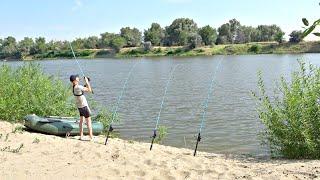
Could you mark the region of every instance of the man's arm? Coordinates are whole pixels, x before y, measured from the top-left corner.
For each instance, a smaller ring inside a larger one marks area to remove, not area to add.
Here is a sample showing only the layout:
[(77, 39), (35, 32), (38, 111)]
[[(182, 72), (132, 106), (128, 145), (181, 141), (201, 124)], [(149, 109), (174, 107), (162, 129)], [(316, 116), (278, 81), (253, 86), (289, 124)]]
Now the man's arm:
[(84, 87), (83, 91), (88, 92), (92, 92), (92, 89), (87, 77), (84, 77), (85, 82), (86, 86), (87, 87)]

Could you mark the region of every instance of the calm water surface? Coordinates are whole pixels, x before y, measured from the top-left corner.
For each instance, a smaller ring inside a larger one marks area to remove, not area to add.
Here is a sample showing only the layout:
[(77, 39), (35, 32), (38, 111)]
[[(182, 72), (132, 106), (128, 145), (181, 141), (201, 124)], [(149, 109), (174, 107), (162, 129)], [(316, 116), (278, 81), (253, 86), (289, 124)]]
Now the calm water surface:
[[(223, 153), (267, 155), (268, 151), (266, 147), (262, 147), (257, 136), (262, 127), (255, 110), (256, 104), (250, 92), (257, 90), (257, 71), (262, 70), (268, 92), (272, 92), (275, 82), (282, 75), (288, 78), (291, 72), (298, 68), (297, 58), (303, 58), (314, 64), (320, 65), (320, 54), (303, 54), (299, 55), (259, 55), (176, 58), (167, 57), (163, 58), (105, 59), (81, 60), (80, 62), (86, 74), (92, 78), (92, 85), (95, 91), (93, 98), (107, 108), (111, 109), (116, 102), (129, 71), (135, 62), (139, 61), (132, 73), (125, 92), (119, 107), (119, 112), (121, 116), (121, 122), (113, 127), (121, 133), (121, 138), (149, 142), (157, 117), (165, 87), (170, 71), (175, 64), (180, 64), (174, 72), (174, 76), (168, 88), (159, 124), (168, 127), (168, 135), (163, 144), (179, 147), (194, 148), (197, 132), (199, 128), (204, 102), (206, 98), (213, 72), (220, 60), (221, 65), (216, 74), (214, 88), (209, 102), (201, 141), (199, 146), (199, 150), (218, 153)], [(46, 73), (59, 76), (62, 80), (68, 83), (69, 74), (80, 73), (74, 60), (47, 60), (38, 61), (43, 67)], [(5, 62), (13, 66), (22, 64), (22, 62)]]

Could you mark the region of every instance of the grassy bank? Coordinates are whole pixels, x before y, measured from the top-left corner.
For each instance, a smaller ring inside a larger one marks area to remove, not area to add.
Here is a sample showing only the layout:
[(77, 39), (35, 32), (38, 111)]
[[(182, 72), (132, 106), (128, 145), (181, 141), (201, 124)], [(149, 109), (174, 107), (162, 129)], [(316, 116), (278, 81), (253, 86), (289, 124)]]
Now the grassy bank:
[[(198, 48), (192, 49), (191, 50), (185, 47), (180, 46), (170, 47), (154, 47), (149, 51), (145, 51), (142, 47), (122, 48), (118, 53), (111, 49), (85, 49), (75, 50), (76, 56), (79, 58), (91, 59), (94, 58), (104, 58), (108, 57), (119, 58), (142, 57), (150, 57), (173, 56), (185, 57), (198, 56), (227, 55), (236, 55), (259, 54), (286, 54), (309, 53), (320, 53), (320, 42), (315, 42), (287, 43), (279, 44), (275, 42), (259, 43), (235, 44), (224, 45), (206, 46)], [(23, 60), (46, 59), (69, 58), (73, 58), (72, 52), (68, 50), (61, 51), (49, 51), (42, 54), (38, 54), (26, 56), (22, 57)]]

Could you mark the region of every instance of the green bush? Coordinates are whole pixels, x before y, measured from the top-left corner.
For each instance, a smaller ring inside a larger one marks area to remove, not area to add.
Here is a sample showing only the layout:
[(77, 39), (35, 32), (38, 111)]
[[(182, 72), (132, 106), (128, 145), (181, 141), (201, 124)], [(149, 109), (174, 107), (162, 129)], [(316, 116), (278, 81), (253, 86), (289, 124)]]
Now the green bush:
[(108, 109), (100, 107), (99, 109), (100, 109), (98, 113), (95, 117), (91, 118), (94, 120), (92, 121), (98, 121), (102, 123), (104, 127), (104, 131), (108, 131), (109, 127), (109, 126), (113, 119), (113, 122), (119, 122), (120, 120), (119, 115), (117, 113), (113, 113), (108, 110)]
[(40, 116), (52, 115), (63, 116), (73, 116), (78, 115), (74, 104), (72, 95), (69, 87), (65, 85), (62, 81), (48, 75), (44, 74), (39, 64), (26, 63), (19, 68), (13, 68), (7, 65), (0, 66), (0, 82), (1, 86), (0, 91), (0, 119), (13, 122), (22, 120), (25, 115), (34, 113)]
[(167, 133), (167, 127), (165, 126), (159, 126), (158, 131), (157, 129), (158, 133), (158, 134), (154, 141), (156, 143), (161, 144), (167, 135), (168, 131)]
[(265, 126), (265, 128), (262, 134), (267, 144), (270, 148), (272, 156), (276, 157), (280, 156), (288, 158), (320, 158), (320, 93), (320, 68), (311, 65), (307, 66), (304, 62), (299, 61), (300, 69), (292, 73), (290, 82), (287, 82), (282, 76), (273, 98), (267, 95), (261, 73), (259, 73), (259, 79), (258, 83), (259, 89), (259, 95), (252, 93), (257, 98), (259, 118)]
[(262, 48), (261, 45), (255, 44), (251, 46), (248, 50), (249, 52), (258, 53), (260, 52)]

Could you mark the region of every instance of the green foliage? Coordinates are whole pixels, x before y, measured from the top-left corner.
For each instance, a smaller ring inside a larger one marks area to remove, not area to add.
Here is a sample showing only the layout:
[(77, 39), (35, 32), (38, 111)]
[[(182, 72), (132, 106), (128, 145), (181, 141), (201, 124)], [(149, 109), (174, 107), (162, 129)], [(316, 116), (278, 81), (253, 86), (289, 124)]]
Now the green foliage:
[(184, 46), (188, 44), (188, 40), (190, 36), (198, 32), (197, 24), (191, 19), (187, 18), (178, 18), (173, 21), (171, 25), (165, 28), (166, 33), (165, 36), (165, 44), (170, 46), (173, 45), (177, 45)]
[(0, 58), (15, 57), (19, 56), (18, 55), (17, 47), (17, 43), (15, 38), (11, 36), (8, 36), (8, 37), (4, 39), (2, 43), (1, 50)]
[(203, 41), (205, 45), (211, 45), (215, 44), (217, 37), (217, 33), (216, 29), (213, 28), (208, 25), (203, 27), (199, 29), (199, 35), (201, 36), (202, 40)]
[(188, 42), (189, 40), (189, 47), (188, 45), (189, 49), (199, 48), (198, 47), (202, 46), (202, 39), (200, 35), (198, 34), (194, 34), (190, 35)]
[(94, 121), (98, 121), (102, 123), (104, 127), (104, 129), (106, 132), (109, 128), (109, 126), (113, 119), (113, 122), (119, 122), (120, 120), (119, 116), (117, 115), (119, 114), (113, 114), (113, 113), (109, 111), (105, 108), (100, 107), (100, 109), (97, 115), (94, 117), (93, 118)]
[(249, 52), (258, 53), (260, 52), (262, 48), (261, 49), (261, 45), (257, 44), (255, 44), (251, 46), (248, 50)]
[(289, 41), (289, 42), (294, 43), (298, 43), (302, 41), (303, 39), (303, 32), (301, 31), (292, 31), (292, 33), (288, 36), (290, 36)]
[(72, 101), (69, 97), (72, 97), (70, 88), (61, 81), (53, 77), (44, 74), (39, 64), (26, 63), (23, 65), (15, 69), (7, 65), (2, 65), (0, 68), (0, 84), (4, 85), (0, 89), (0, 119), (13, 122), (20, 121), (25, 115), (34, 113), (40, 116), (56, 115), (61, 116), (73, 116), (77, 114)]
[(144, 31), (144, 40), (145, 42), (149, 41), (151, 42), (153, 46), (159, 46), (163, 40), (164, 36), (165, 36), (164, 31), (158, 23), (152, 23), (151, 28), (148, 28), (150, 29)]
[(118, 53), (122, 47), (123, 48), (126, 44), (126, 39), (122, 37), (118, 36), (116, 37), (113, 39), (112, 39), (110, 44), (112, 48), (113, 47)]
[(283, 32), (280, 32), (276, 33), (276, 34), (274, 38), (274, 40), (278, 42), (279, 43), (283, 43), (284, 41), (284, 37), (285, 33)]
[(44, 37), (38, 37), (40, 38), (36, 38), (35, 41), (35, 46), (32, 48), (31, 53), (32, 54), (39, 54), (44, 53), (47, 49), (46, 45), (46, 41)]
[(150, 41), (148, 41), (143, 44), (144, 48), (144, 51), (151, 51), (153, 49), (152, 44)]
[(30, 54), (31, 49), (34, 47), (34, 42), (32, 38), (25, 37), (24, 39), (19, 42), (18, 47), (22, 57), (23, 57)]
[(113, 45), (111, 43), (113, 39), (117, 37), (119, 35), (117, 35), (113, 33), (110, 33), (107, 32), (100, 34), (101, 38), (100, 37), (99, 48), (103, 48), (110, 47)]
[(120, 36), (123, 37), (126, 41), (126, 45), (124, 46), (131, 47), (135, 47), (140, 46), (142, 39), (142, 35), (140, 31), (136, 28), (131, 29), (130, 27), (124, 27), (126, 28), (121, 28), (120, 31)]
[(267, 95), (261, 73), (259, 73), (259, 79), (258, 83), (259, 91), (258, 95), (254, 93), (252, 94), (256, 97), (258, 104), (258, 111), (259, 117), (265, 127), (265, 128), (262, 134), (270, 148), (272, 156), (282, 156), (288, 158), (305, 158), (316, 159), (320, 158), (320, 110), (320, 68), (312, 65), (307, 66), (304, 62), (299, 61), (300, 67), (298, 71), (293, 72), (290, 81), (286, 81), (284, 77), (281, 77), (281, 81), (276, 89), (274, 96), (271, 97)]
[[(303, 24), (305, 25), (305, 29), (303, 33), (302, 34), (301, 38), (303, 39), (304, 38), (310, 34), (315, 30), (317, 26), (320, 26), (320, 19), (317, 20), (313, 22), (314, 23), (310, 26), (309, 27), (309, 23), (307, 19), (306, 18), (302, 18)], [(320, 32), (314, 32), (313, 34), (316, 36), (320, 37)]]
[(12, 132), (13, 133), (22, 133), (24, 131), (24, 127), (19, 125), (17, 126), (16, 126)]
[(168, 131), (167, 132), (167, 127), (165, 126), (159, 126), (157, 132), (158, 132), (157, 136), (154, 141), (154, 143), (156, 143), (161, 144), (167, 135)]
[(37, 137), (33, 140), (32, 144), (33, 143), (38, 144), (40, 141)]

